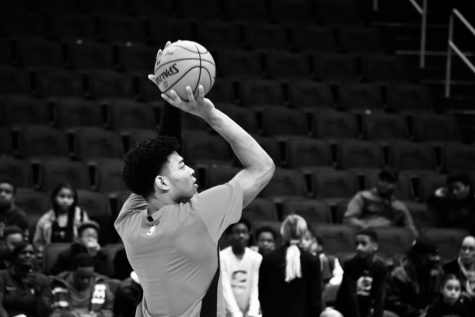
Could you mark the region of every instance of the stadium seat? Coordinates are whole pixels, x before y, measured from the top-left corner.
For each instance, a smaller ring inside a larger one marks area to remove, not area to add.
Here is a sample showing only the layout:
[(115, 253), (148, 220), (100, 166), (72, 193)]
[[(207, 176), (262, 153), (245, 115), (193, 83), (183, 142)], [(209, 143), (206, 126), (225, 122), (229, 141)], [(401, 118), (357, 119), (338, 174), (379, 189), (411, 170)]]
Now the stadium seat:
[(197, 38), (200, 43), (206, 43), (206, 47), (210, 50), (214, 57), (213, 49), (221, 48), (226, 49), (232, 48), (237, 49), (241, 48), (243, 45), (241, 37), (241, 33), (239, 24), (231, 22), (213, 21), (209, 21), (202, 23), (200, 22), (197, 26)]
[(330, 139), (334, 139), (357, 138), (359, 133), (358, 131), (358, 127), (355, 115), (351, 113), (331, 110), (328, 110), (319, 112), (314, 116), (313, 129), (313, 133), (315, 137), (319, 138)]
[(355, 84), (341, 84), (338, 90), (339, 94), (340, 107), (349, 110), (355, 110), (378, 109), (383, 109), (383, 101), (382, 92), (379, 86), (374, 84), (366, 83), (357, 83)]
[(151, 70), (157, 54), (157, 50), (147, 46), (140, 44), (136, 44), (132, 45), (122, 45), (118, 46), (118, 52), (119, 64), (122, 69), (128, 72), (138, 72), (147, 70)]
[(62, 48), (61, 44), (57, 42), (39, 39), (32, 39), (17, 41), (16, 50), (16, 56), (20, 64), (27, 67), (32, 66), (58, 66), (62, 67), (65, 63), (62, 52)]
[(242, 213), (242, 217), (254, 223), (257, 221), (278, 221), (278, 212), (275, 203), (268, 199), (262, 198), (255, 198), (250, 204), (243, 209)]
[(409, 139), (409, 132), (407, 123), (405, 117), (397, 114), (379, 113), (370, 113), (372, 114), (362, 116), (362, 127), (363, 137), (368, 140), (387, 141)]
[(119, 251), (124, 249), (124, 245), (120, 242), (118, 243), (109, 243), (105, 245), (103, 249), (106, 255), (107, 259), (107, 272), (109, 272), (109, 276), (114, 276), (115, 273), (114, 260), (116, 256)]
[[(407, 201), (413, 201), (415, 198), (414, 188), (413, 187), (411, 178), (409, 174), (403, 172), (398, 174), (398, 180), (395, 195), (396, 199)], [(379, 180), (379, 176), (380, 170), (367, 170), (364, 175), (365, 181), (365, 188), (369, 189), (375, 187)]]
[(240, 102), (247, 107), (253, 106), (264, 105), (274, 105), (281, 106), (285, 104), (284, 98), (282, 84), (276, 81), (261, 79), (250, 79), (245, 81), (242, 81), (241, 85)]
[(111, 206), (112, 216), (114, 220), (120, 211), (123, 205), (127, 199), (131, 194), (131, 191), (127, 189), (128, 190), (116, 191), (113, 192), (108, 195)]
[(218, 68), (220, 73), (227, 77), (234, 78), (240, 78), (263, 77), (263, 71), (260, 58), (259, 53), (255, 51), (247, 51), (236, 49), (228, 49), (224, 50), (219, 50), (217, 57), (217, 70)]
[[(226, 18), (233, 20), (254, 21), (264, 21), (268, 20), (269, 16), (267, 2), (263, 1), (244, 0), (237, 2), (233, 0), (224, 0), (223, 5)], [(250, 7), (253, 10), (249, 10)]]
[(389, 146), (389, 153), (388, 157), (390, 166), (394, 167), (399, 170), (409, 170), (416, 173), (431, 171), (436, 171), (437, 166), (434, 149), (429, 143), (417, 143), (405, 141), (397, 141)]
[(74, 141), (73, 146), (73, 155), (76, 159), (80, 159), (84, 160), (88, 159), (121, 158), (123, 154), (121, 139), (119, 135), (110, 131), (95, 127), (81, 127), (72, 132)]
[(292, 137), (287, 139), (285, 145), (285, 159), (288, 166), (295, 169), (299, 169), (303, 171), (310, 170), (317, 168), (329, 168), (333, 163), (330, 145), (326, 141), (303, 137)]
[(357, 25), (361, 23), (357, 6), (354, 1), (339, 0), (341, 1), (333, 0), (317, 0), (317, 12), (318, 20), (325, 25), (339, 25)]
[(349, 55), (337, 53), (323, 53), (321, 54), (315, 54), (313, 57), (315, 68), (316, 75), (319, 80), (329, 82), (336, 83), (353, 82), (358, 81), (358, 73), (356, 61), (354, 57)]
[(442, 148), (442, 158), (444, 170), (451, 173), (460, 172), (475, 171), (475, 147), (458, 143), (446, 143)]
[(122, 159), (118, 158), (116, 159), (101, 159), (93, 160), (88, 164), (94, 169), (94, 186), (93, 186), (95, 190), (104, 193), (110, 193), (110, 192), (126, 190), (127, 188), (122, 179), (122, 172), (124, 163)]
[(47, 126), (37, 125), (26, 125), (22, 126), (14, 127), (14, 139), (17, 143), (16, 154), (21, 157), (42, 156), (54, 156), (67, 158), (69, 154), (67, 139), (65, 132)]
[(414, 135), (415, 139), (422, 142), (426, 141), (453, 142), (459, 141), (459, 127), (455, 116), (445, 115), (430, 113), (421, 113), (416, 115), (415, 114), (411, 116)]
[(123, 14), (127, 12), (128, 1), (126, 0), (103, 1), (87, 0), (81, 0), (82, 9), (86, 12), (91, 14), (98, 13), (108, 13), (108, 14), (112, 13)]
[(73, 71), (69, 71), (62, 68), (54, 67), (42, 67), (40, 68), (35, 68), (36, 82), (37, 93), (44, 97), (55, 97), (66, 96), (83, 97), (84, 93), (81, 75), (80, 73)]
[(206, 167), (204, 179), (201, 179), (198, 177), (197, 181), (200, 187), (210, 188), (216, 186), (229, 182), (240, 170), (239, 168), (232, 166), (211, 166), (207, 168)]
[(159, 47), (164, 47), (167, 41), (174, 41), (180, 39), (193, 39), (193, 24), (189, 20), (183, 19), (174, 19), (166, 16), (161, 18), (151, 18), (148, 20), (149, 28), (149, 41)]
[(174, 6), (175, 2), (174, 0), (163, 0), (159, 1), (141, 0), (136, 0), (128, 2), (132, 13), (133, 14), (141, 16), (148, 15), (161, 18), (156, 20), (160, 20), (164, 17), (170, 17), (175, 15), (176, 13)]
[(46, 27), (45, 22), (44, 15), (40, 13), (36, 12), (28, 12), (23, 6), (22, 10), (6, 11), (2, 11), (2, 27), (0, 31), (3, 36), (13, 38), (43, 37), (46, 33), (45, 31)]
[(291, 105), (297, 108), (306, 109), (313, 109), (321, 107), (334, 107), (334, 101), (330, 86), (325, 83), (318, 83), (313, 81), (307, 80), (300, 80), (288, 85), (289, 95), (289, 100)]
[(195, 130), (199, 131), (208, 132), (210, 131), (210, 127), (205, 121), (198, 117), (194, 115), (187, 113), (182, 113), (181, 115), (182, 129), (185, 130)]
[(350, 202), (351, 198), (345, 198), (347, 199), (342, 199), (336, 202), (335, 206), (334, 204), (333, 218), (333, 222), (336, 224), (341, 224), (343, 223), (343, 219), (347, 209), (348, 203)]
[(5, 155), (3, 154), (9, 155), (13, 155), (12, 134), (10, 128), (8, 128), (0, 126), (0, 155)]
[(6, 64), (4, 65), (12, 64), (13, 62), (12, 53), (12, 49), (10, 41), (7, 39), (0, 39), (0, 64)]
[(60, 39), (63, 41), (94, 41), (97, 37), (95, 17), (90, 15), (86, 15), (74, 13), (64, 13), (60, 14), (54, 14), (50, 16), (50, 26), (53, 34), (56, 39)]
[(267, 75), (278, 80), (285, 79), (291, 82), (296, 79), (310, 79), (314, 76), (310, 64), (310, 57), (303, 53), (292, 53), (285, 51), (272, 51), (265, 54), (266, 70)]
[(398, 56), (380, 55), (370, 55), (362, 58), (362, 75), (363, 79), (372, 82), (386, 83), (391, 82), (406, 82), (409, 80), (406, 67), (404, 63)]
[(284, 219), (288, 215), (294, 213), (304, 217), (308, 224), (322, 223), (332, 223), (332, 217), (330, 207), (325, 201), (316, 200), (312, 199), (291, 199), (289, 200), (285, 200), (282, 204), (282, 215)]
[(345, 169), (361, 170), (370, 169), (379, 169), (383, 167), (384, 161), (383, 153), (380, 145), (377, 143), (369, 141), (351, 140), (343, 140), (337, 144), (337, 163), (340, 168)]
[(232, 104), (224, 104), (219, 107), (221, 111), (228, 115), (232, 119), (237, 123), (245, 130), (251, 133), (257, 131), (258, 126), (257, 123), (256, 115), (253, 109), (246, 108), (237, 106)]
[(43, 268), (42, 272), (45, 274), (49, 274), (56, 262), (60, 253), (69, 249), (70, 247), (70, 243), (49, 243), (51, 244), (46, 244), (43, 251)]
[(35, 8), (38, 9), (36, 6), (40, 6), (42, 10), (46, 10), (46, 11), (51, 13), (52, 14), (59, 14), (57, 13), (63, 14), (66, 12), (77, 12), (81, 9), (79, 4), (78, 1), (74, 0), (43, 0), (40, 4), (36, 4)]
[(209, 134), (203, 131), (183, 131), (183, 138), (182, 151), (183, 157), (187, 158), (191, 164), (199, 164), (197, 163), (206, 164), (210, 163), (213, 164), (230, 164), (232, 161), (231, 151), (227, 142), (219, 136)]
[(377, 29), (373, 28), (363, 27), (343, 27), (338, 29), (339, 46), (344, 52), (351, 53), (358, 53), (363, 54), (368, 53), (383, 52), (383, 47), (381, 39)]
[[(15, 198), (15, 204), (26, 212), (28, 216), (28, 218), (32, 218), (36, 216), (36, 220), (47, 211), (51, 206), (51, 200), (49, 195), (45, 192), (37, 191), (30, 188), (18, 188)], [(34, 231), (29, 234), (33, 235)]]
[(100, 193), (88, 190), (83, 190), (79, 189), (78, 192), (78, 205), (82, 207), (83, 209), (87, 211), (89, 217), (93, 219), (99, 219), (108, 221), (112, 220), (110, 218), (111, 214), (110, 209), (109, 202), (106, 196)]
[(463, 238), (469, 235), (469, 232), (463, 229), (453, 229), (431, 228), (423, 228), (422, 234), (433, 241), (439, 248), (439, 253), (443, 260), (451, 260), (459, 254), (460, 248)]
[(210, 19), (214, 17), (219, 17), (223, 16), (222, 1), (218, 0), (204, 0), (197, 2), (191, 2), (184, 0), (176, 0), (177, 15), (181, 17), (181, 16), (195, 19), (199, 20), (203, 20)]
[(424, 228), (431, 227), (435, 227), (436, 223), (436, 219), (434, 214), (430, 209), (429, 211), (425, 202), (404, 201), (410, 212), (413, 220), (416, 227), (419, 231)]
[(430, 93), (426, 87), (422, 85), (418, 85), (406, 83), (400, 83), (398, 84), (392, 84), (387, 86), (387, 99), (388, 107), (393, 110), (398, 111), (405, 112), (409, 112), (432, 111), (432, 101), (430, 97)]
[(127, 152), (129, 150), (136, 144), (150, 138), (155, 138), (157, 135), (157, 130), (153, 129), (126, 129), (128, 130), (122, 132), (121, 135), (126, 139), (125, 143), (126, 147), (124, 152)]
[[(80, 71), (91, 69), (113, 69), (115, 66), (113, 51), (113, 49), (109, 44), (86, 42), (75, 42), (67, 44), (68, 52), (68, 65)], [(153, 63), (154, 58), (148, 60), (150, 68)]]
[(68, 183), (79, 189), (87, 189), (91, 187), (88, 170), (85, 164), (81, 162), (70, 161), (68, 160), (42, 159), (36, 162), (39, 171), (38, 176), (37, 185), (41, 190), (48, 191), (53, 190), (55, 186), (60, 183)]
[(145, 22), (141, 17), (129, 17), (121, 15), (114, 15), (108, 14), (102, 16), (99, 21), (101, 38), (112, 43), (143, 43), (146, 41)]
[(296, 24), (291, 26), (291, 31), (292, 47), (298, 51), (325, 52), (336, 52), (337, 48), (336, 41), (331, 28), (317, 26), (310, 24)]
[(307, 123), (305, 113), (299, 110), (291, 109), (283, 107), (268, 106), (261, 107), (256, 111), (262, 115), (262, 133), (267, 136), (272, 136), (276, 137), (281, 136), (296, 136), (294, 135), (304, 136), (308, 134)]
[(47, 103), (43, 100), (34, 98), (24, 95), (10, 95), (4, 97), (2, 101), (0, 101), (0, 112), (3, 116), (2, 119), (6, 125), (11, 126), (22, 124), (32, 124), (45, 125), (49, 124), (49, 113)]
[(234, 103), (238, 100), (236, 92), (235, 85), (234, 81), (227, 79), (221, 78), (215, 82), (211, 90), (207, 95), (213, 102), (226, 103)]
[(296, 23), (305, 22), (312, 23), (316, 20), (314, 11), (313, 2), (305, 0), (278, 0), (274, 1), (269, 1), (269, 12), (271, 20), (280, 23), (288, 23), (286, 22)]
[(28, 72), (23, 69), (17, 68), (11, 66), (5, 65), (0, 65), (0, 94), (31, 94), (30, 78)]
[(95, 101), (85, 100), (81, 98), (67, 97), (63, 98), (54, 99), (54, 125), (60, 128), (83, 127), (89, 126), (94, 127), (99, 127), (104, 125), (104, 123), (101, 105)]
[(313, 173), (314, 187), (314, 194), (316, 198), (325, 200), (331, 204), (337, 203), (343, 199), (352, 197), (358, 191), (357, 176), (353, 171), (321, 170)]
[(272, 179), (259, 195), (262, 197), (273, 199), (274, 201), (279, 202), (285, 200), (289, 198), (296, 198), (294, 197), (304, 198), (308, 197), (308, 192), (305, 180), (303, 173), (296, 170), (277, 168)]
[(276, 166), (282, 166), (283, 162), (279, 141), (274, 137), (267, 137), (259, 135), (253, 135), (254, 138), (269, 155), (273, 160)]
[(351, 254), (355, 251), (356, 239), (355, 240), (356, 232), (356, 228), (344, 225), (332, 224), (319, 224), (313, 225), (312, 225), (317, 236), (321, 238), (323, 242), (323, 246), (326, 254), (343, 255)]
[(389, 228), (376, 228), (375, 230), (378, 236), (378, 253), (381, 253), (384, 257), (389, 258), (402, 258), (410, 248), (414, 242), (414, 238), (412, 233), (410, 229), (406, 228), (400, 228), (393, 227)]
[(132, 78), (126, 74), (122, 74), (109, 70), (94, 70), (89, 72), (88, 76), (89, 82), (89, 95), (95, 98), (130, 98), (134, 97)]
[(8, 156), (0, 156), (0, 180), (3, 182), (10, 182), (17, 187), (31, 187), (33, 182), (32, 181), (32, 170), (31, 166), (28, 161), (16, 159), (12, 157)]
[(434, 173), (434, 174), (421, 175), (418, 179), (418, 197), (420, 201), (425, 202), (437, 189), (446, 185), (446, 175), (438, 174)]
[(155, 117), (154, 110), (150, 104), (140, 103), (134, 100), (126, 99), (113, 99), (106, 102), (109, 115), (109, 127), (116, 130), (131, 129), (136, 129), (140, 128), (147, 129), (152, 129), (157, 127), (157, 123)]
[[(264, 23), (262, 22), (255, 22), (253, 23), (248, 23), (244, 24), (244, 38), (246, 47), (252, 49), (274, 49), (286, 49), (290, 48), (290, 44), (287, 37), (287, 32), (284, 25)], [(256, 2), (253, 2), (253, 10), (254, 10)]]

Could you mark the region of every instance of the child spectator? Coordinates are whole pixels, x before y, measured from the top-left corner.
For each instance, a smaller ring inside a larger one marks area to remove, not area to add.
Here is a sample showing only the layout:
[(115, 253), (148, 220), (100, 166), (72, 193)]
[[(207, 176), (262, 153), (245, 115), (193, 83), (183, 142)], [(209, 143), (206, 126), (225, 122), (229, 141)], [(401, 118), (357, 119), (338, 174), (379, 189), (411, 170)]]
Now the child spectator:
[(256, 244), (255, 250), (253, 247), (253, 250), (258, 252), (262, 255), (264, 255), (275, 249), (276, 240), (277, 238), (277, 234), (273, 228), (269, 226), (265, 226), (258, 229), (257, 228), (256, 235)]
[(426, 317), (441, 317), (448, 316), (467, 317), (474, 316), (470, 314), (469, 307), (466, 302), (466, 299), (462, 297), (462, 284), (459, 278), (452, 274), (444, 276), (441, 286), (440, 293), (428, 308)]
[(462, 293), (470, 294), (470, 295), (475, 293), (475, 287), (471, 283), (472, 277), (475, 271), (475, 237), (471, 236), (468, 236), (463, 239), (459, 255), (454, 259), (450, 261), (443, 266), (443, 270), (445, 274), (452, 274), (456, 276), (461, 281), (462, 289)]
[(63, 183), (58, 185), (53, 191), (51, 197), (52, 209), (42, 215), (37, 224), (33, 240), (35, 247), (41, 252), (46, 244), (57, 242), (73, 242), (77, 235), (78, 226), (83, 222), (88, 221), (88, 216), (86, 211), (77, 206), (78, 199), (76, 190), (71, 185)]

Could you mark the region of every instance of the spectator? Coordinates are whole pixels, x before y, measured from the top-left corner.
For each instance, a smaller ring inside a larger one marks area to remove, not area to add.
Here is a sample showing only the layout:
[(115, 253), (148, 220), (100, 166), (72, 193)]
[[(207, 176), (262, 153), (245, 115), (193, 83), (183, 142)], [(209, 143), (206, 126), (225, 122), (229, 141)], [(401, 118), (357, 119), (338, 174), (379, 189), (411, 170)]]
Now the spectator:
[(411, 248), (402, 262), (400, 266), (396, 267), (390, 275), (388, 280), (387, 287), (386, 308), (391, 311), (402, 317), (415, 317), (424, 316), (428, 306), (433, 300), (439, 291), (439, 285), (442, 275), (442, 271), (440, 267), (440, 257), (438, 251), (438, 247), (432, 242), (424, 238), (418, 240)]
[(107, 255), (101, 248), (98, 242), (99, 238), (99, 230), (100, 228), (98, 223), (94, 221), (87, 221), (80, 224), (77, 229), (78, 237), (75, 242), (72, 243), (69, 249), (63, 251), (59, 254), (56, 262), (53, 266), (50, 273), (56, 275), (62, 272), (71, 270), (74, 257), (78, 254), (83, 253), (87, 253), (94, 259), (94, 268), (96, 273), (104, 275), (109, 275), (107, 263)]
[(403, 202), (395, 198), (395, 194), (398, 178), (398, 173), (388, 168), (387, 170), (382, 170), (379, 174), (379, 179), (377, 184), (374, 188), (358, 192), (350, 201), (345, 212), (343, 222), (353, 226), (359, 229), (387, 227), (404, 227), (410, 229), (415, 237), (418, 238), (418, 233), (409, 210)]
[(62, 183), (58, 185), (53, 191), (51, 197), (52, 209), (46, 212), (39, 220), (36, 226), (33, 242), (36, 248), (41, 252), (46, 244), (54, 242), (72, 242), (77, 236), (77, 227), (83, 222), (88, 221), (88, 216), (86, 212), (77, 205), (78, 198), (76, 190), (71, 185)]
[(343, 279), (338, 290), (335, 306), (336, 310), (346, 317), (382, 317), (384, 312), (385, 290), (385, 282), (387, 270), (385, 262), (377, 256), (378, 244), (378, 237), (376, 232), (371, 229), (364, 229), (357, 234), (356, 239), (356, 255), (344, 263), (344, 269)]
[(264, 256), (259, 271), (259, 296), (263, 317), (311, 317), (318, 316), (322, 309), (322, 282), (319, 258), (303, 250), (299, 246), (301, 241), (307, 229), (307, 224), (303, 217), (293, 214), (288, 216), (283, 222), (281, 228), (281, 233), (284, 240), (285, 244)]
[(256, 235), (257, 245), (254, 250), (258, 252), (262, 255), (264, 255), (275, 249), (276, 240), (277, 238), (277, 234), (275, 230), (271, 227), (269, 226), (264, 226), (258, 229), (257, 228)]
[(137, 275), (135, 272), (131, 272), (129, 277), (125, 279), (122, 282), (116, 292), (114, 302), (114, 317), (131, 317), (135, 316), (136, 309), (142, 298), (143, 291), (141, 286)]
[(466, 302), (466, 298), (463, 298), (462, 293), (462, 284), (460, 279), (456, 275), (449, 274), (444, 277), (441, 286), (440, 293), (428, 308), (427, 313), (425, 317), (443, 317), (447, 316), (468, 317), (473, 316), (470, 312), (470, 307)]
[(11, 261), (12, 253), (15, 247), (16, 246), (25, 240), (24, 237), (24, 231), (19, 228), (20, 227), (14, 226), (9, 226), (4, 229), (2, 245), (0, 247), (0, 269), (6, 269), (10, 267)]
[(12, 254), (12, 264), (10, 268), (0, 271), (0, 317), (23, 315), (30, 317), (47, 317), (50, 311), (50, 282), (48, 278), (40, 272), (35, 264), (35, 251), (33, 245), (27, 242), (23, 241), (14, 247)]
[(451, 274), (456, 276), (461, 282), (462, 288), (462, 292), (467, 294), (467, 292), (471, 293), (475, 293), (475, 285), (471, 285), (471, 278), (475, 270), (475, 237), (471, 236), (468, 236), (463, 239), (460, 251), (458, 257), (450, 261), (443, 266), (443, 270), (445, 274)]
[(11, 183), (6, 181), (0, 181), (0, 237), (3, 237), (3, 232), (5, 227), (10, 226), (16, 226), (23, 230), (24, 235), (28, 238), (28, 222), (26, 214), (22, 209), (15, 205), (15, 200), (16, 190), (15, 186)]
[(236, 223), (231, 225), (228, 230), (231, 237), (231, 245), (220, 252), (223, 294), (226, 308), (226, 316), (231, 317), (258, 317), (260, 307), (258, 297), (258, 277), (259, 269), (262, 259), (261, 255), (247, 247), (250, 239), (251, 225), (246, 219), (242, 218)]
[(74, 258), (72, 271), (64, 272), (53, 278), (52, 285), (52, 289), (53, 301), (52, 305), (53, 311), (50, 317), (112, 317), (113, 301), (113, 295), (104, 277), (99, 275), (94, 272), (94, 262), (92, 257), (86, 253), (80, 253)]
[(472, 181), (468, 175), (463, 173), (448, 175), (446, 185), (438, 189), (428, 198), (427, 203), (428, 209), (435, 214), (436, 226), (447, 228), (460, 228), (469, 230), (475, 236), (475, 199)]

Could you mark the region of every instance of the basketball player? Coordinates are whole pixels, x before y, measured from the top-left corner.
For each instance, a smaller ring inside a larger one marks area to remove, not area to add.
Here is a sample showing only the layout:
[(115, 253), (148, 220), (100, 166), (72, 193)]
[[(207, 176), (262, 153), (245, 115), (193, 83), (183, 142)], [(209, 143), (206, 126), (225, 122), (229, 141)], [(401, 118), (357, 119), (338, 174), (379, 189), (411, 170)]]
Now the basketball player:
[[(218, 241), (225, 229), (240, 219), (242, 208), (252, 201), (271, 179), (275, 168), (272, 159), (249, 134), (227, 116), (217, 109), (209, 99), (204, 98), (203, 86), (199, 86), (198, 99), (194, 98), (191, 88), (187, 86), (188, 102), (183, 101), (172, 89), (167, 95), (161, 95), (168, 103), (181, 110), (202, 118), (229, 143), (243, 167), (229, 182), (198, 193), (193, 169), (189, 168), (177, 151), (178, 143), (175, 138), (159, 136), (158, 138), (142, 142), (125, 155), (124, 160), (123, 179), (133, 193), (124, 204), (115, 222), (115, 226), (124, 243), (128, 259), (137, 274), (144, 292), (143, 298), (137, 309), (136, 316), (152, 317), (167, 316), (193, 317), (203, 316), (207, 317), (224, 316), (224, 305), (222, 297), (218, 256)], [(156, 77), (149, 75), (150, 79), (156, 83)], [(170, 126), (170, 118), (164, 118)]]

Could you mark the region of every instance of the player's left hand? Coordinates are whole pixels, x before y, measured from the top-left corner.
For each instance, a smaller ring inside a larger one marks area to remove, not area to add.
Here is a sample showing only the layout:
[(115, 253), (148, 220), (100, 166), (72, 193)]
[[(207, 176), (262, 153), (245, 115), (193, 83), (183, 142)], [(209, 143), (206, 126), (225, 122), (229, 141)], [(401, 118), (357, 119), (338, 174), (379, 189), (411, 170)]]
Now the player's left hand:
[[(154, 66), (154, 70), (156, 70), (160, 64), (162, 53), (163, 55), (163, 50), (164, 50), (171, 44), (171, 41), (167, 41), (167, 42), (165, 45), (164, 49), (159, 49), (156, 56), (156, 61)], [(149, 74), (147, 78), (151, 81), (158, 87), (157, 79), (155, 75), (153, 74)]]
[(204, 89), (202, 85), (198, 85), (198, 96), (195, 100), (191, 87), (187, 85), (186, 89), (188, 100), (189, 101), (185, 101), (180, 98), (176, 92), (172, 89), (166, 94), (162, 93), (161, 95), (163, 99), (172, 105), (184, 111), (199, 117), (206, 119), (213, 110), (215, 105), (208, 99), (204, 97)]

